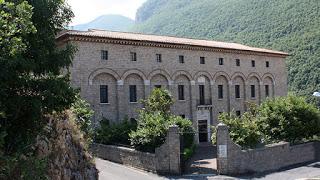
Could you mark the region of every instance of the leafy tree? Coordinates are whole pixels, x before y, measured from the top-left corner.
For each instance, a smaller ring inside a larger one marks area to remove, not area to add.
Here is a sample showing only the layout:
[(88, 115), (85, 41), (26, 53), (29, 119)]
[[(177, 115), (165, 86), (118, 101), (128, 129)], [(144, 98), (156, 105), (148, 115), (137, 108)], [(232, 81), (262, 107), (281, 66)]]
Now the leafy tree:
[(318, 109), (312, 104), (306, 102), (305, 98), (291, 95), (287, 97), (281, 97), (274, 99), (269, 99), (263, 103), (259, 108), (259, 117), (258, 122), (259, 130), (263, 134), (266, 141), (268, 142), (287, 141), (291, 143), (301, 142), (304, 139), (310, 140), (315, 136), (320, 136), (320, 113)]
[(229, 114), (227, 113), (223, 113), (219, 116), (219, 120), (221, 121), (229, 127), (230, 135), (231, 139), (237, 144), (245, 148), (252, 148), (256, 147), (261, 143), (262, 135), (259, 130), (257, 123), (257, 119), (256, 114), (252, 114), (251, 112), (246, 112), (240, 117), (239, 117), (233, 112)]
[(49, 0), (7, 1), (1, 0), (0, 32), (1, 55), (0, 60), (0, 108), (5, 116), (0, 118), (0, 123), (3, 131), (7, 132), (4, 141), (4, 147), (5, 153), (9, 154), (20, 151), (32, 143), (36, 136), (46, 123), (42, 119), (42, 115), (56, 111), (60, 111), (70, 107), (75, 98), (75, 94), (70, 85), (68, 74), (61, 75), (61, 68), (67, 69), (71, 64), (75, 48), (69, 45), (65, 47), (58, 48), (55, 39), (58, 32), (63, 29), (73, 16), (72, 12), (63, 0)]
[(129, 134), (131, 143), (136, 149), (152, 152), (154, 152), (156, 148), (160, 146), (164, 143), (169, 127), (173, 125), (178, 125), (180, 129), (185, 140), (185, 147), (191, 148), (193, 144), (193, 139), (194, 135), (193, 133), (192, 122), (179, 116), (175, 116), (170, 113), (170, 106), (174, 103), (171, 95), (168, 90), (157, 88), (152, 91), (150, 97), (145, 101), (145, 109), (140, 111), (139, 117), (137, 123), (137, 130), (133, 131)]
[(142, 100), (143, 105), (144, 104), (146, 113), (147, 112), (157, 112), (157, 111), (164, 114), (168, 114), (170, 111), (170, 106), (174, 103), (171, 94), (165, 89), (157, 88), (155, 89), (154, 89), (151, 96), (146, 100)]

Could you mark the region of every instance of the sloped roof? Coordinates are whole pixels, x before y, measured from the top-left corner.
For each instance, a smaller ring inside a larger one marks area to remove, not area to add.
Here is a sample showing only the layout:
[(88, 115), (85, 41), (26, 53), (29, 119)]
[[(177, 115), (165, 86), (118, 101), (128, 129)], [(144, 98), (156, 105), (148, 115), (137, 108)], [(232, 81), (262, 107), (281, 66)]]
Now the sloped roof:
[(267, 49), (252, 47), (236, 43), (221, 42), (217, 41), (206, 40), (186, 38), (173, 37), (169, 36), (163, 36), (147, 34), (132, 33), (124, 32), (120, 32), (101, 30), (91, 29), (88, 31), (79, 31), (71, 30), (65, 31), (59, 34), (57, 38), (58, 39), (68, 35), (75, 36), (93, 37), (100, 38), (106, 38), (122, 40), (130, 40), (135, 41), (152, 42), (156, 43), (175, 44), (181, 45), (198, 46), (203, 47), (214, 48), (234, 50), (247, 51), (263, 53), (269, 53), (279, 55), (287, 56), (289, 54), (284, 52), (271, 50)]

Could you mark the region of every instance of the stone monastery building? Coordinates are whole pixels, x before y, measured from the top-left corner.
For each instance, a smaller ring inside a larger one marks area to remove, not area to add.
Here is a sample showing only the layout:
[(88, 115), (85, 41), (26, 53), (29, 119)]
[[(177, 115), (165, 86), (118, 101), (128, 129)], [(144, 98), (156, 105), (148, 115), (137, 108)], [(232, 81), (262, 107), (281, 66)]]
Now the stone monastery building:
[(216, 125), (219, 113), (233, 111), (239, 115), (245, 111), (247, 102), (261, 103), (266, 97), (283, 96), (287, 95), (287, 75), (285, 59), (289, 54), (282, 52), (246, 46), (241, 44), (163, 36), (104, 31), (100, 30), (78, 31), (71, 30), (61, 33), (57, 38), (60, 45), (71, 43), (77, 46), (78, 50), (75, 55), (71, 72), (71, 79), (73, 86), (80, 88), (82, 97), (87, 100), (95, 111), (95, 124), (103, 117), (115, 122), (123, 120), (126, 116), (130, 119), (137, 118), (137, 110), (142, 107), (138, 100), (148, 97), (153, 88), (166, 88), (171, 92), (175, 100), (172, 110), (175, 115), (180, 115), (193, 121), (194, 126), (199, 132), (198, 136), (200, 142), (210, 141), (210, 125)]

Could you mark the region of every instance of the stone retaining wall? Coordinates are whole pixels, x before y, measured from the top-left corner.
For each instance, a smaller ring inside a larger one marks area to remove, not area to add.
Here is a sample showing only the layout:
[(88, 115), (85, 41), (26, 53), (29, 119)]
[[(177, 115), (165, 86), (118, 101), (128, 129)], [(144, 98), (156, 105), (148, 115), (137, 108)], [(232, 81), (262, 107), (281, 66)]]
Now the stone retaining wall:
[(219, 124), (217, 128), (217, 145), (218, 151), (217, 166), (219, 174), (238, 174), (273, 171), (286, 167), (303, 163), (312, 162), (319, 160), (320, 155), (319, 150), (320, 145), (319, 142), (313, 142), (292, 146), (287, 142), (282, 142), (274, 144), (268, 145), (262, 148), (246, 150), (242, 150), (240, 146), (234, 143), (230, 138), (227, 126), (223, 124)]
[(163, 174), (178, 175), (181, 173), (180, 164), (180, 140), (179, 129), (176, 125), (172, 127), (170, 127), (164, 144), (158, 148), (156, 148), (155, 153), (150, 153), (138, 151), (130, 148), (108, 145), (94, 144), (92, 148), (95, 153), (97, 157), (108, 160), (114, 162), (119, 163), (141, 169), (148, 171), (155, 172), (159, 174)]

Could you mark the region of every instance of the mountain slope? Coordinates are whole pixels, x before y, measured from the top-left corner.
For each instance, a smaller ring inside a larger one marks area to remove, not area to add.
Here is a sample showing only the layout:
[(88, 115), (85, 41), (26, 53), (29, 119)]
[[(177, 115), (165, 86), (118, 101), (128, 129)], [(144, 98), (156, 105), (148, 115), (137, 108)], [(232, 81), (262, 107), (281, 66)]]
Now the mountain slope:
[(147, 33), (209, 39), (232, 42), (242, 43), (248, 45), (285, 51), (292, 55), (287, 60), (289, 75), (289, 83), (290, 89), (302, 95), (311, 96), (313, 91), (320, 91), (320, 0), (216, 0), (149, 0), (137, 11), (137, 24), (133, 27), (133, 31)]
[(73, 29), (78, 30), (86, 30), (91, 28), (92, 29), (99, 29), (115, 31), (128, 31), (129, 28), (133, 26), (134, 22), (135, 21), (131, 19), (124, 16), (118, 15), (103, 15), (88, 23), (74, 26)]

